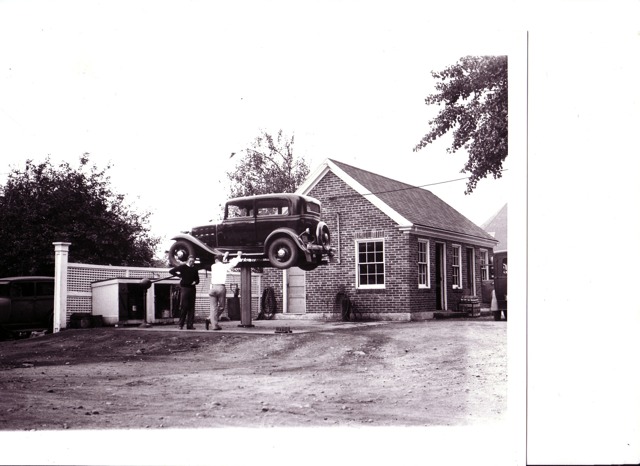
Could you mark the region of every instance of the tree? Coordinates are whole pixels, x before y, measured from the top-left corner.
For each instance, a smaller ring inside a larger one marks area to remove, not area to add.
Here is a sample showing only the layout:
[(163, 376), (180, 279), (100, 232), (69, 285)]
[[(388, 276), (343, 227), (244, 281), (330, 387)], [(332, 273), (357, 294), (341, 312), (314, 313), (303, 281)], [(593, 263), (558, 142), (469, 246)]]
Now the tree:
[[(245, 154), (240, 161), (232, 171), (227, 172), (227, 177), (230, 182), (230, 197), (236, 197), (271, 193), (286, 192), (293, 193), (309, 173), (310, 169), (303, 157), (299, 158), (295, 157), (293, 152), (294, 140), (293, 135), (289, 140), (280, 129), (275, 138), (270, 134), (262, 130), (259, 136), (255, 138), (250, 147), (244, 150)], [(232, 157), (237, 154), (233, 153)]]
[(99, 171), (95, 165), (89, 166), (89, 154), (83, 154), (78, 168), (73, 168), (66, 162), (54, 168), (48, 157), (42, 164), (27, 160), (24, 170), (12, 169), (4, 186), (0, 186), (0, 244), (4, 245), (0, 252), (0, 269), (4, 275), (54, 275), (54, 251), (53, 242), (63, 241), (72, 243), (70, 255), (74, 262), (97, 264), (147, 266), (153, 263), (154, 250), (160, 239), (150, 236), (147, 224), (150, 213), (135, 213), (125, 202), (124, 196), (113, 192), (105, 169)]
[(468, 56), (462, 58), (455, 64), (440, 72), (432, 72), (432, 76), (441, 82), (436, 83), (437, 92), (428, 96), (425, 100), (426, 105), (444, 105), (437, 116), (429, 122), (430, 130), (414, 148), (414, 153), (423, 148), (448, 132), (453, 130), (453, 142), (447, 153), (453, 153), (464, 147), (470, 157), (460, 173), (471, 173), (466, 187), (465, 194), (473, 192), (479, 180), (485, 178), (490, 174), (495, 178), (501, 178), (503, 169), (502, 165), (508, 153), (508, 69), (506, 56)]

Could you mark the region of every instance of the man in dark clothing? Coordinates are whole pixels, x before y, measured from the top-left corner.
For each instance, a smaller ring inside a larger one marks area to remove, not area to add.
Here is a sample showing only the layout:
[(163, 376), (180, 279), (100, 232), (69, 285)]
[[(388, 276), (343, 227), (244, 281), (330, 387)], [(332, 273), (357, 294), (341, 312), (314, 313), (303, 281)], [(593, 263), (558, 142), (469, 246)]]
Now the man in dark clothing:
[(198, 270), (194, 267), (195, 257), (189, 256), (187, 262), (168, 270), (171, 275), (180, 277), (180, 285), (181, 289), (180, 302), (180, 309), (179, 328), (183, 329), (186, 320), (187, 329), (196, 329), (193, 325), (195, 312), (196, 285), (199, 284), (199, 277)]

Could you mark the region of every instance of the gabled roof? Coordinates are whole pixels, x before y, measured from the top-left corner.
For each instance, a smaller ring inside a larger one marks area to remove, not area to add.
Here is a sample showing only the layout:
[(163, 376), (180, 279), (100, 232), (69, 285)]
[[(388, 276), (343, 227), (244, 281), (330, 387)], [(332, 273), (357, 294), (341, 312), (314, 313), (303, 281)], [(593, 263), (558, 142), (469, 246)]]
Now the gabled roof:
[(337, 176), (395, 221), (401, 229), (419, 231), (459, 240), (465, 240), (490, 247), (494, 247), (496, 240), (484, 230), (476, 225), (439, 198), (429, 191), (364, 170), (328, 158), (322, 165), (311, 174), (297, 191), (301, 193), (308, 193), (324, 176), (330, 170)]
[(507, 222), (508, 218), (507, 207), (506, 203), (501, 209), (484, 223), (483, 222), (482, 228), (489, 233), (493, 235), (495, 239), (500, 242), (494, 247), (494, 252), (507, 251)]

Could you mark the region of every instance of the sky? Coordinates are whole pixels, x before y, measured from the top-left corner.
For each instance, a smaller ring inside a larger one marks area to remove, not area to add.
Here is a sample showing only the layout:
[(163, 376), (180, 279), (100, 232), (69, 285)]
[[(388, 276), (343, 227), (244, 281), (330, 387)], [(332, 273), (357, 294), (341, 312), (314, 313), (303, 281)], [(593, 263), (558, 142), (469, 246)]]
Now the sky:
[[(448, 137), (417, 153), (413, 151), (439, 109), (425, 105), (424, 98), (435, 90), (431, 71), (443, 70), (465, 55), (505, 55), (513, 52), (512, 31), (485, 31), (481, 33), (444, 29), (433, 9), (374, 2), (186, 2), (156, 1), (113, 2), (85, 1), (28, 2), (0, 1), (0, 111), (0, 182), (5, 180), (10, 167), (23, 167), (26, 159), (76, 162), (85, 151), (99, 167), (112, 166), (109, 171), (114, 191), (125, 194), (135, 210), (151, 212), (151, 233), (163, 239), (159, 249), (168, 248), (172, 235), (218, 217), (228, 191), (226, 172), (233, 169), (239, 156), (229, 159), (231, 152), (241, 153), (262, 130), (295, 136), (294, 154), (304, 157), (312, 171), (328, 157), (417, 186), (462, 178), (466, 153), (447, 154)], [(473, 195), (464, 196), (465, 181), (443, 184), (428, 188), (479, 226), (507, 203), (508, 169), (501, 180), (491, 178), (481, 181)]]

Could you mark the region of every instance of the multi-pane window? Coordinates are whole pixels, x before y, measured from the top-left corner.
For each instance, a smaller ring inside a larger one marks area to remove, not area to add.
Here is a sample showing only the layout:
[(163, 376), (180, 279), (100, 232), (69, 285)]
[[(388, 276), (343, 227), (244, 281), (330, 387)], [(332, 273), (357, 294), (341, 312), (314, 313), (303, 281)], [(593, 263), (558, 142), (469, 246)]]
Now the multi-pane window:
[(358, 288), (383, 288), (385, 281), (384, 258), (384, 241), (380, 240), (367, 240), (357, 242), (357, 262)]
[(488, 251), (486, 250), (480, 250), (480, 257), (481, 279), (484, 280), (489, 280), (489, 260)]
[(418, 283), (420, 288), (430, 288), (430, 271), (429, 248), (429, 241), (419, 240), (418, 243)]
[(461, 289), (462, 287), (461, 247), (456, 245), (452, 246), (452, 289)]

